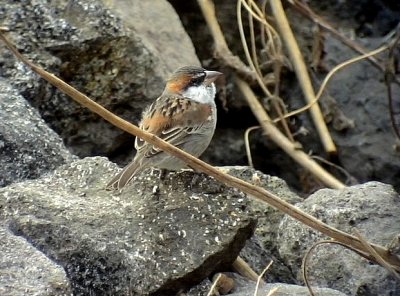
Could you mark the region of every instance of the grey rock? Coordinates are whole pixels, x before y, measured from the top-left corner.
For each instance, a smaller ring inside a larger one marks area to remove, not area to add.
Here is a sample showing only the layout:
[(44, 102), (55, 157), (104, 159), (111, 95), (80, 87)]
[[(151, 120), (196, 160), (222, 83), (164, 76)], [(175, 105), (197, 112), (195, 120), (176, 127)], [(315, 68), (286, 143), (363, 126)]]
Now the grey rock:
[(211, 279), (206, 278), (200, 283), (189, 289), (188, 291), (184, 292), (184, 295), (187, 296), (207, 296), (210, 290), (213, 283), (209, 280)]
[(54, 169), (62, 164), (73, 160), (73, 157), (65, 147), (57, 134), (47, 126), (36, 110), (26, 102), (24, 98), (13, 88), (9, 84), (0, 79), (0, 187), (26, 179), (31, 179), (39, 177), (42, 174)]
[[(180, 66), (190, 64), (199, 65), (192, 43), (182, 27), (178, 17), (169, 3), (163, 0), (148, 1), (68, 0), (51, 1), (41, 0), (29, 1), (4, 1), (0, 11), (1, 26), (7, 26), (12, 30), (9, 34), (23, 53), (46, 69), (54, 73), (104, 106), (130, 121), (137, 122), (143, 109), (162, 92), (165, 80), (171, 72)], [(5, 48), (0, 49), (1, 76), (6, 77), (39, 110), (43, 117), (56, 132), (60, 134), (67, 146), (75, 154), (80, 156), (97, 155), (110, 155), (132, 138), (116, 129), (71, 100), (17, 62)]]
[[(257, 288), (257, 283), (234, 273), (226, 273), (229, 277), (233, 279), (235, 283), (235, 288), (230, 295), (235, 296), (265, 296), (270, 294), (267, 293), (273, 293), (270, 295), (276, 296), (306, 296), (310, 295), (307, 288), (303, 286), (287, 284), (285, 283), (272, 283), (262, 284), (261, 282)], [(316, 295), (321, 296), (346, 296), (341, 292), (327, 288), (312, 288)], [(208, 294), (197, 294), (200, 296), (205, 296)], [(254, 293), (257, 289), (257, 294)], [(209, 287), (208, 291), (211, 289)]]
[[(258, 290), (257, 296), (264, 296), (269, 294), (267, 293), (273, 293), (270, 295), (277, 296), (310, 296), (309, 292), (307, 288), (303, 286), (294, 285), (282, 283), (276, 283), (272, 284), (266, 284), (265, 286), (261, 286)], [(339, 291), (328, 288), (314, 288), (313, 291), (315, 295), (322, 296), (345, 296), (347, 295)], [(252, 283), (247, 286), (247, 288), (243, 288), (242, 291), (229, 294), (232, 296), (253, 296), (256, 288), (256, 283)]]
[(72, 291), (68, 280), (64, 270), (58, 265), (52, 261), (36, 249), (23, 238), (14, 235), (7, 229), (2, 226), (0, 229), (0, 295), (5, 296), (21, 296), (30, 295), (34, 296), (57, 295), (72, 295)]
[[(390, 119), (387, 92), (382, 73), (366, 62), (354, 64), (348, 69), (339, 72), (329, 85), (329, 94), (335, 99), (342, 110), (354, 123), (354, 127), (343, 131), (333, 131), (333, 136), (338, 148), (338, 156), (344, 168), (361, 183), (371, 180), (375, 180), (391, 184), (398, 190), (400, 189), (400, 168), (399, 153), (395, 150), (396, 140)], [(342, 46), (339, 41), (329, 38), (325, 41), (327, 53), (324, 62), (330, 67), (354, 56), (352, 51)], [(370, 38), (357, 40), (362, 44), (371, 48), (377, 48), (382, 41)], [(393, 85), (392, 90), (393, 99), (400, 97), (400, 88)], [(393, 104), (398, 107), (398, 101)], [(397, 123), (400, 118), (396, 116)]]
[(365, 36), (382, 37), (395, 28), (399, 20), (400, 5), (392, 5), (392, 1), (378, 0), (376, 2), (348, 1), (328, 1), (324, 2), (311, 0), (308, 3), (316, 13), (324, 17), (324, 19), (334, 25), (336, 29), (352, 30), (354, 35)]
[[(283, 213), (266, 204), (251, 198), (250, 207), (258, 219), (257, 226), (254, 236), (246, 242), (245, 246), (241, 251), (240, 255), (259, 275), (272, 260), (273, 264), (266, 275), (264, 279), (269, 282), (275, 282), (296, 283), (296, 282), (289, 268), (283, 263), (277, 250), (277, 238), (279, 225), (284, 215)], [(265, 175), (258, 171), (244, 167), (235, 167), (235, 176), (262, 187), (275, 194), (285, 201), (294, 204), (303, 200), (289, 189), (285, 181), (277, 177)]]
[(257, 274), (261, 274), (268, 265), (272, 262), (272, 265), (268, 268), (268, 272), (264, 273), (263, 279), (265, 282), (272, 283), (277, 283), (296, 284), (298, 283), (290, 268), (288, 268), (280, 257), (276, 250), (272, 250), (267, 248), (264, 248), (260, 238), (256, 235), (247, 240), (245, 245), (241, 251), (239, 255)]
[[(262, 243), (262, 245), (265, 249), (272, 250), (276, 250), (277, 246), (276, 238), (280, 222), (285, 215), (280, 211), (262, 202), (253, 199), (250, 206), (257, 216), (258, 220), (257, 228), (255, 233)], [(263, 174), (260, 172), (255, 172), (253, 175), (253, 183), (266, 189), (288, 203), (294, 204), (303, 201), (303, 199), (293, 192), (288, 186), (285, 181), (277, 177)], [(247, 175), (252, 171), (247, 170)]]
[[(347, 232), (352, 233), (354, 227), (358, 229), (368, 241), (384, 246), (390, 243), (400, 232), (400, 197), (394, 190), (392, 186), (377, 182), (370, 182), (364, 184), (346, 188), (341, 190), (322, 189), (318, 191), (296, 206), (316, 217), (320, 220), (334, 227)], [(336, 246), (321, 246), (314, 251), (308, 264), (309, 276), (311, 285), (328, 287), (340, 290), (349, 295), (398, 295), (400, 291), (400, 283), (393, 278), (384, 268), (369, 263), (365, 259), (346, 249)], [(314, 231), (289, 217), (285, 217), (280, 225), (278, 240), (280, 255), (297, 276), (301, 280), (301, 261), (306, 251), (316, 242), (327, 238), (321, 234)]]
[(0, 218), (7, 221), (14, 232), (26, 238), (37, 248), (64, 267), (70, 280), (75, 295), (144, 295), (151, 294), (168, 295), (202, 280), (215, 270), (231, 264), (255, 228), (255, 221), (249, 212), (248, 201), (244, 194), (220, 184), (209, 177), (189, 171), (170, 173), (161, 181), (155, 175), (145, 172), (136, 178), (129, 187), (120, 192), (111, 192), (104, 189), (106, 183), (117, 171), (116, 166), (103, 158), (97, 157), (83, 159), (61, 167), (52, 174), (38, 180), (14, 184), (0, 190)]

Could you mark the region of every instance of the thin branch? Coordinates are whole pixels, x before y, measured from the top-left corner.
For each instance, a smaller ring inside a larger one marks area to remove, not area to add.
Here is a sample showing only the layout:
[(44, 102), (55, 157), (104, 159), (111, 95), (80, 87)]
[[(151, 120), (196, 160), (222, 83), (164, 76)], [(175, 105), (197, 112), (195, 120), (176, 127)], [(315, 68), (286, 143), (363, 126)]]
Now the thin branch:
[[(224, 173), (206, 163), (174, 146), (152, 134), (145, 131), (115, 115), (80, 92), (57, 77), (31, 62), (22, 55), (18, 51), (6, 37), (0, 31), (0, 38), (13, 53), (16, 57), (44, 79), (79, 103), (120, 129), (138, 137), (173, 156), (178, 158), (185, 162), (187, 165), (212, 177), (224, 184), (238, 189), (246, 194), (270, 205), (306, 225), (344, 244), (368, 254), (368, 251), (358, 238), (328, 225), (320, 221), (311, 215), (305, 212), (283, 200), (274, 194), (258, 186), (253, 185), (240, 179)], [(400, 258), (383, 247), (372, 243), (371, 245), (379, 255), (392, 265), (395, 270), (400, 271)], [(374, 256), (368, 255), (369, 260), (376, 262)]]
[(392, 267), (389, 263), (385, 260), (373, 249), (369, 243), (357, 228), (354, 229), (355, 234), (359, 239), (364, 246), (369, 252), (372, 256), (374, 256), (376, 262), (379, 262), (380, 265), (384, 267), (398, 280), (400, 280), (400, 276)]
[(303, 167), (309, 171), (318, 179), (330, 187), (335, 188), (343, 188), (344, 184), (331, 175), (302, 150), (298, 149), (298, 145), (290, 141), (272, 124), (271, 120), (263, 108), (261, 104), (249, 86), (242, 80), (236, 77), (236, 83), (243, 94), (251, 109), (264, 131), (273, 142), (275, 143), (291, 157)]
[(351, 180), (354, 180), (354, 177), (346, 170), (342, 167), (331, 162), (319, 156), (313, 155), (310, 157), (313, 159), (315, 159), (328, 165), (336, 169), (342, 173), (347, 179), (347, 180), (346, 184), (350, 184), (347, 182), (351, 182)]
[[(230, 51), (225, 40), (219, 40), (215, 45), (215, 56), (223, 62), (227, 66), (231, 68), (237, 72), (241, 77), (247, 81), (254, 83), (257, 79), (255, 73), (250, 69), (236, 56)], [(209, 18), (216, 18), (214, 5), (211, 0), (197, 0), (198, 3), (202, 11), (208, 25), (210, 26)], [(222, 34), (221, 30), (219, 26), (215, 26), (211, 31), (212, 34)]]
[(273, 296), (279, 289), (279, 287), (274, 287), (276, 288), (272, 288), (266, 296)]
[(273, 260), (271, 260), (264, 270), (262, 272), (258, 277), (256, 286), (254, 296), (257, 296), (259, 287), (262, 282), (262, 278), (266, 272), (270, 267), (273, 263)]
[(391, 83), (395, 81), (396, 78), (395, 73), (396, 75), (395, 65), (396, 61), (395, 60), (395, 51), (400, 43), (400, 32), (398, 32), (396, 37), (393, 43), (390, 47), (388, 60), (385, 72), (385, 82), (387, 90), (388, 101), (390, 118), (391, 119), (392, 127), (398, 139), (400, 139), (400, 131), (398, 126), (396, 120), (394, 112), (393, 99)]
[(368, 255), (350, 246), (334, 240), (323, 240), (317, 242), (313, 244), (310, 248), (305, 254), (302, 261), (302, 271), (304, 283), (305, 283), (308, 289), (311, 296), (315, 296), (310, 284), (309, 283), (307, 268), (308, 266), (309, 260), (313, 250), (317, 248), (319, 246), (325, 244), (334, 244), (342, 246), (369, 260), (369, 259)]
[(245, 148), (248, 161), (250, 167), (254, 168), (254, 167), (251, 150), (249, 137), (250, 133), (251, 132), (255, 130), (260, 128), (260, 126), (254, 126), (247, 129), (246, 130), (244, 136)]
[[(249, 104), (250, 107), (261, 125), (271, 139), (280, 147), (301, 165), (306, 167), (311, 173), (328, 186), (334, 188), (342, 188), (344, 185), (321, 167), (306, 154), (298, 148), (297, 143), (289, 141), (272, 123), (270, 118), (263, 107), (259, 102), (250, 88), (244, 81), (238, 78), (236, 82), (244, 95)], [(216, 37), (215, 44), (226, 44), (224, 36), (215, 17), (214, 6), (210, 8), (205, 9), (209, 14), (206, 18), (208, 22), (210, 30), (215, 30), (212, 34), (215, 39)], [(212, 3), (211, 1), (204, 1), (203, 5), (206, 7)], [(247, 50), (247, 55), (250, 56), (248, 49)], [(264, 91), (268, 92), (268, 88)]]
[[(337, 30), (329, 23), (312, 10), (306, 3), (296, 0), (288, 0), (289, 3), (293, 5), (294, 8), (304, 15), (317, 24), (322, 28), (332, 34), (332, 36), (339, 40), (344, 44), (356, 52), (360, 54), (365, 55), (368, 50), (361, 46), (342, 34)], [(378, 69), (383, 72), (385, 72), (385, 68), (376, 58), (372, 56), (368, 56), (367, 58), (370, 63)], [(400, 85), (400, 79), (395, 78), (394, 82)]]
[[(207, 296), (214, 296), (216, 294), (215, 291), (219, 282), (222, 277), (222, 276), (221, 272), (214, 281), (208, 293), (207, 292)], [(219, 293), (218, 294), (219, 296)]]
[(258, 279), (258, 275), (241, 257), (237, 257), (237, 258), (232, 265), (233, 269), (238, 273), (244, 277), (245, 277), (253, 281), (257, 281)]
[[(304, 95), (307, 102), (313, 102), (315, 99), (315, 95), (310, 77), (309, 77), (305, 63), (286, 16), (280, 0), (271, 0), (270, 5), (283, 41), (285, 42), (288, 53)], [(310, 108), (310, 113), (326, 152), (330, 154), (337, 154), (336, 148), (325, 122), (321, 111), (318, 104), (313, 104)]]
[[(370, 52), (363, 54), (363, 55), (352, 58), (336, 66), (327, 74), (322, 83), (320, 87), (318, 92), (313, 101), (309, 102), (307, 105), (285, 114), (285, 117), (290, 117), (298, 114), (303, 112), (307, 110), (312, 106), (317, 103), (317, 102), (321, 97), (326, 87), (326, 86), (335, 73), (350, 65), (361, 60), (380, 53), (388, 49), (389, 45), (384, 45)], [(274, 122), (280, 120), (280, 118), (277, 118), (273, 120)]]
[(302, 261), (302, 269), (303, 279), (308, 289), (311, 296), (315, 295), (309, 283), (307, 268), (313, 250), (319, 246), (325, 244), (332, 244), (339, 245), (354, 252), (367, 260), (371, 261), (370, 253), (380, 258), (375, 258), (372, 261), (376, 262), (380, 261), (380, 265), (386, 268), (393, 273), (396, 278), (399, 279), (399, 275), (396, 271), (400, 272), (398, 269), (393, 268), (393, 266), (388, 263), (385, 259), (380, 257), (381, 256), (374, 251), (372, 247), (361, 235), (357, 230), (355, 230), (358, 237), (368, 251), (365, 254), (364, 252), (354, 248), (353, 247), (334, 240), (324, 240), (314, 243), (311, 247), (305, 254)]
[[(256, 74), (257, 81), (267, 98), (271, 99), (272, 105), (281, 120), (280, 122), (286, 134), (292, 142), (294, 140), (287, 122), (284, 117), (279, 100), (278, 95), (279, 86), (280, 64), (281, 64), (279, 56), (281, 55), (280, 50), (275, 48), (274, 39), (280, 40), (276, 32), (277, 31), (270, 29), (272, 28), (264, 18), (261, 11), (255, 3), (250, 0), (252, 8), (243, 0), (238, 0), (237, 5), (237, 20), (242, 44), (246, 57), (247, 61), (251, 68)], [(264, 25), (268, 36), (269, 42), (272, 45), (267, 48), (271, 49), (270, 59), (274, 62), (275, 86), (274, 94), (272, 94), (264, 83), (263, 76), (259, 67), (255, 50), (254, 32), (252, 23), (253, 17), (257, 15), (256, 19), (262, 24)], [(246, 38), (242, 21), (242, 13), (241, 15), (242, 5), (246, 8), (249, 14), (251, 43), (252, 47), (252, 52), (250, 53)], [(251, 9), (255, 9), (258, 15)]]

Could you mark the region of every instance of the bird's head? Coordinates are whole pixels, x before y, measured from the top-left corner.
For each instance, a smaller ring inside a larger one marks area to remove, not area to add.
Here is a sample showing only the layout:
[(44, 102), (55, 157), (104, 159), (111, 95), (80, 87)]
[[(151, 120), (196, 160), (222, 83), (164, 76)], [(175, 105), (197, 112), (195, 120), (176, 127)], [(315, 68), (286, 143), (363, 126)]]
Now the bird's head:
[(206, 70), (200, 67), (194, 66), (185, 66), (175, 71), (168, 80), (165, 88), (164, 93), (171, 94), (175, 94), (186, 97), (195, 101), (202, 103), (208, 103), (213, 102), (216, 93), (214, 82), (222, 73), (217, 71), (212, 71)]

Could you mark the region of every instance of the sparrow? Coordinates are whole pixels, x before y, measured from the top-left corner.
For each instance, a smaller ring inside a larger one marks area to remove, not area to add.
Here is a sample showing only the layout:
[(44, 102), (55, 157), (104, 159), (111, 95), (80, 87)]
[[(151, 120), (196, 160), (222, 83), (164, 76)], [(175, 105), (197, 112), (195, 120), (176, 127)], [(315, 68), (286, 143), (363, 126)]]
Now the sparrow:
[[(211, 71), (195, 66), (186, 66), (176, 70), (167, 81), (163, 92), (143, 113), (140, 128), (157, 136), (175, 146), (194, 156), (199, 157), (208, 146), (213, 136), (216, 126), (217, 116), (215, 100), (216, 88), (214, 82), (222, 73), (217, 71)], [(120, 190), (130, 182), (133, 177), (145, 169), (151, 167), (176, 171), (187, 166), (184, 162), (137, 137), (135, 141), (136, 154), (133, 160), (107, 184), (106, 190)]]

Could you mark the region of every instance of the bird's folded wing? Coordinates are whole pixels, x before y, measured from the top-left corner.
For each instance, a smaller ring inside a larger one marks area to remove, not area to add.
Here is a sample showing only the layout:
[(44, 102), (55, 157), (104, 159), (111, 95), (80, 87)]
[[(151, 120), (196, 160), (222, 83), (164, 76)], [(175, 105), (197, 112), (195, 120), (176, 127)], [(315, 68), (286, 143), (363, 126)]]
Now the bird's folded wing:
[[(141, 123), (140, 128), (156, 135), (157, 136), (173, 145), (178, 147), (184, 144), (190, 138), (191, 134), (198, 132), (202, 127), (204, 123), (210, 120), (212, 111), (210, 106), (206, 104), (196, 103), (185, 98), (175, 99), (172, 101), (160, 101), (158, 100), (145, 112), (144, 119)], [(135, 147), (138, 153), (142, 153), (146, 157), (151, 157), (163, 151), (162, 150), (136, 137)]]

